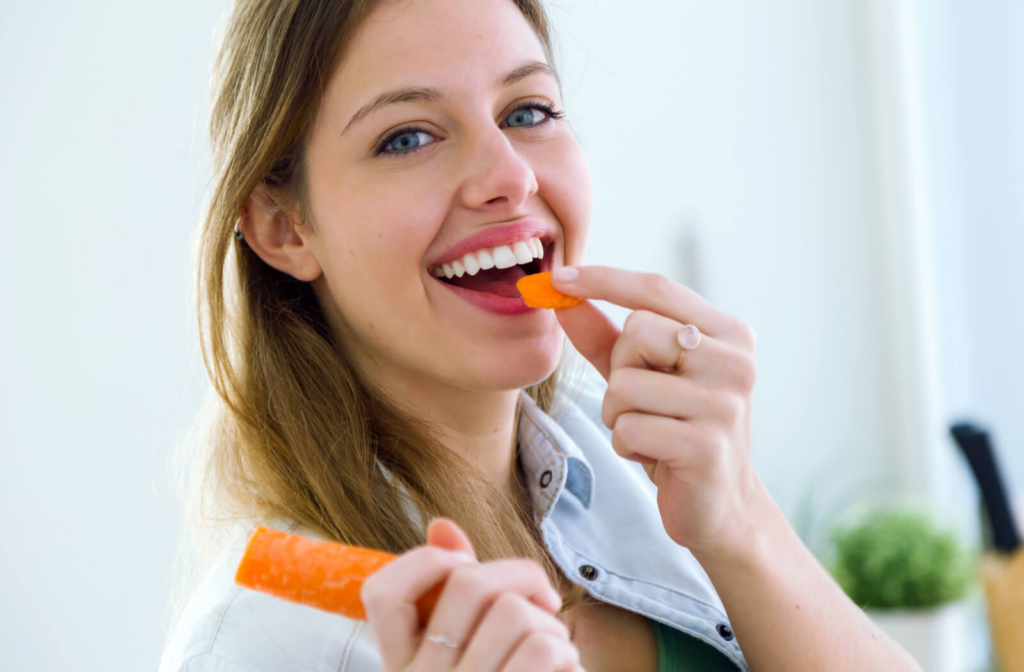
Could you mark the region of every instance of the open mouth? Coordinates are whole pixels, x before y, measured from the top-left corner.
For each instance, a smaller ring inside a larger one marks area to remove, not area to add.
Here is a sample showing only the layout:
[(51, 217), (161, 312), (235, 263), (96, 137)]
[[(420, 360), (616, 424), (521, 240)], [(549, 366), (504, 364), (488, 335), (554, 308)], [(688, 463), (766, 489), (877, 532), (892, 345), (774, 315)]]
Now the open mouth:
[(435, 268), (432, 272), (439, 281), (465, 290), (512, 299), (521, 299), (516, 283), (522, 277), (549, 270), (553, 243), (546, 244), (536, 237), (512, 244), (477, 250)]

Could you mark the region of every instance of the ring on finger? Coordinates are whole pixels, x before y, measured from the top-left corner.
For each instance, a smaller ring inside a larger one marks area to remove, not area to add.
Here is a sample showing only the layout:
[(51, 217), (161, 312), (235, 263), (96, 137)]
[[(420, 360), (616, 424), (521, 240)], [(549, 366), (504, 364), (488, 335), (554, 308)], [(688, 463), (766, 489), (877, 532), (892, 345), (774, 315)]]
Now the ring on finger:
[(442, 635), (432, 634), (428, 634), (426, 637), (427, 640), (435, 643), (441, 646), (451, 648), (459, 648), (461, 645), (457, 642), (449, 638)]
[(683, 359), (687, 352), (696, 348), (699, 344), (701, 340), (701, 334), (695, 325), (685, 325), (676, 332), (676, 340), (681, 349), (680, 353), (673, 368), (677, 371), (681, 370)]

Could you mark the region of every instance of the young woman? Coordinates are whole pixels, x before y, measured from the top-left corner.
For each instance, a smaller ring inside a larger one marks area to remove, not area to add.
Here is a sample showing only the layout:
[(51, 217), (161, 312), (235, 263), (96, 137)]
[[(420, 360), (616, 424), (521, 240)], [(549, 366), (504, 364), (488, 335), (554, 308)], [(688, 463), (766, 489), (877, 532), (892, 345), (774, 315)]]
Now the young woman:
[[(567, 121), (540, 0), (237, 0), (217, 63), (211, 125), (215, 180), (199, 244), (200, 331), (217, 404), (203, 444), (210, 452), (191, 467), (217, 505), (244, 522), (192, 595), (164, 652), (163, 670), (246, 672), (286, 670), (544, 672), (585, 670), (916, 670), (915, 664), (850, 602), (800, 542), (751, 467), (751, 395), (756, 377), (752, 328), (660, 275), (577, 265), (582, 261), (592, 203), (587, 168)], [(255, 522), (402, 555), (364, 584), (368, 623), (353, 621), (241, 589), (231, 582), (246, 537)], [(621, 332), (589, 303), (558, 311), (526, 309), (514, 287), (518, 277), (552, 269), (562, 292), (633, 309)], [(556, 386), (566, 335), (595, 374), (581, 385)], [(446, 585), (429, 623), (420, 629), (413, 604), (420, 595), (443, 580)]]

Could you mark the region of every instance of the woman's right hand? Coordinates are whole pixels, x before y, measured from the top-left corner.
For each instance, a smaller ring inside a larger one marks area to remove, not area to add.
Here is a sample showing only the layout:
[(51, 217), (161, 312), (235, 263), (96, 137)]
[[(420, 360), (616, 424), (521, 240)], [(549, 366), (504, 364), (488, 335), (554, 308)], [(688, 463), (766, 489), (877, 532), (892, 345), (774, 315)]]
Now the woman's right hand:
[[(581, 672), (578, 651), (569, 638), (568, 628), (556, 617), (562, 602), (539, 563), (527, 559), (507, 559), (484, 563), (476, 562), (469, 539), (451, 520), (437, 519), (428, 528), (427, 545), (407, 552), (369, 577), (363, 585), (361, 596), (380, 651), (385, 672)], [(416, 602), (426, 591), (445, 580), (444, 587), (425, 629), (420, 627)], [(429, 639), (428, 634), (459, 644), (455, 648)]]

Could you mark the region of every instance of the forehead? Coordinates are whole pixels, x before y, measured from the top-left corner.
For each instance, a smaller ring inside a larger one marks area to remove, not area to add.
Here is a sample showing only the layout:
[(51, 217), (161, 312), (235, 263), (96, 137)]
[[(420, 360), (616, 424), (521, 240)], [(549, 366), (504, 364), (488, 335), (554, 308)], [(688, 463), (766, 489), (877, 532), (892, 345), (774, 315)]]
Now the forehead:
[(334, 113), (341, 114), (355, 109), (369, 98), (385, 91), (405, 86), (433, 86), (455, 94), (494, 86), (501, 76), (528, 60), (547, 61), (544, 49), (529, 23), (512, 0), (405, 0), (390, 2), (385, 0), (367, 17), (353, 36), (328, 86), (324, 103)]

